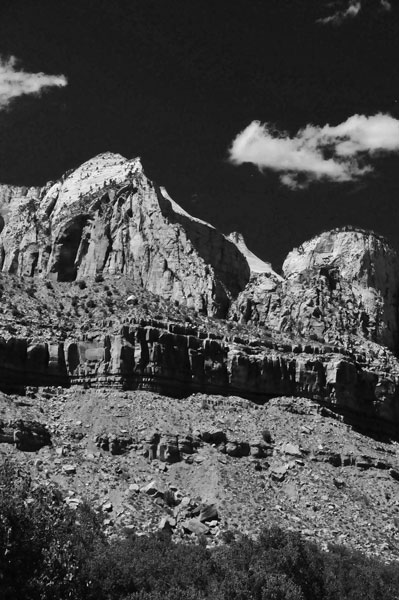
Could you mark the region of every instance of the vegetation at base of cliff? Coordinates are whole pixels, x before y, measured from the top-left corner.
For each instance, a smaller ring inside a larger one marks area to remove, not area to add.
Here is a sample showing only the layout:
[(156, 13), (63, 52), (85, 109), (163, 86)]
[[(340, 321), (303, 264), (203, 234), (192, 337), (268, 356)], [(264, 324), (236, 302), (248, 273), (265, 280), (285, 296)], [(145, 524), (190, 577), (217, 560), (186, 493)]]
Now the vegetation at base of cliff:
[(297, 534), (273, 527), (264, 529), (256, 541), (244, 536), (225, 535), (225, 545), (212, 549), (206, 548), (206, 537), (191, 545), (173, 544), (165, 533), (148, 537), (131, 535), (123, 539), (107, 539), (102, 532), (101, 520), (89, 506), (83, 505), (74, 511), (66, 507), (57, 489), (35, 486), (27, 475), (7, 461), (0, 468), (0, 597), (4, 600), (201, 600), (341, 600), (388, 600), (398, 598), (399, 572), (397, 565), (385, 565), (376, 560), (338, 546), (332, 546), (327, 553)]

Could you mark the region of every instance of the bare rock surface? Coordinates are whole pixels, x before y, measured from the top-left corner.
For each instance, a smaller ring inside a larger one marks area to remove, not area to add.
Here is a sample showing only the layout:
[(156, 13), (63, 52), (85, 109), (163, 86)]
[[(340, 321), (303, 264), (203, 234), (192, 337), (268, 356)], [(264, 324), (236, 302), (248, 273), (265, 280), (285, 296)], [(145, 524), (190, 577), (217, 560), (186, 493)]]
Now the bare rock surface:
[[(399, 417), (396, 398), (399, 392), (399, 366), (396, 357), (382, 346), (356, 338), (357, 342), (335, 345), (306, 340), (300, 342), (297, 336), (279, 333), (267, 328), (237, 324), (209, 318), (179, 307), (124, 280), (112, 279), (102, 282), (87, 284), (81, 279), (75, 283), (53, 282), (3, 275), (0, 279), (0, 303), (3, 308), (3, 325), (0, 338), (0, 390), (24, 392), (24, 386), (63, 386), (77, 385), (110, 388), (145, 389), (182, 397), (191, 392), (201, 392), (240, 395), (262, 403), (276, 395), (308, 396), (326, 404), (366, 430), (387, 432), (391, 435), (399, 435)], [(236, 451), (229, 445), (229, 453)]]
[(144, 173), (139, 159), (128, 160), (117, 154), (105, 153), (94, 158), (67, 174), (59, 181), (41, 188), (22, 189), (2, 186), (0, 196), (1, 231), (0, 236), (0, 263), (2, 272), (11, 274), (48, 277), (61, 281), (73, 281), (80, 278), (124, 274), (150, 291), (195, 308), (207, 314), (225, 315), (231, 300), (242, 290), (249, 278), (249, 268), (245, 259), (236, 246), (210, 225), (189, 215), (161, 189), (148, 180)]
[(0, 461), (11, 457), (29, 471), (36, 484), (60, 487), (65, 503), (73, 509), (86, 499), (102, 514), (108, 535), (162, 531), (188, 543), (204, 536), (210, 547), (239, 531), (255, 536), (263, 525), (275, 523), (321, 543), (340, 542), (391, 561), (399, 559), (399, 326), (398, 322), (399, 258), (384, 239), (373, 233), (348, 227), (320, 234), (288, 254), (281, 276), (251, 252), (240, 234), (222, 235), (209, 224), (191, 216), (145, 176), (139, 159), (127, 160), (118, 154), (104, 153), (41, 188), (0, 186)]
[(277, 281), (282, 281), (283, 278), (273, 271), (271, 263), (263, 261), (252, 252), (247, 246), (244, 238), (242, 234), (238, 232), (232, 232), (226, 237), (235, 244), (240, 251), (246, 259), (250, 268), (251, 274), (255, 274), (266, 273)]
[[(105, 523), (109, 533), (136, 531), (141, 533), (167, 529), (176, 540), (189, 541), (204, 533), (210, 545), (222, 543), (226, 532), (244, 532), (255, 537), (263, 525), (275, 524), (301, 533), (325, 547), (328, 542), (341, 543), (387, 560), (396, 560), (399, 555), (399, 482), (399, 452), (397, 443), (369, 438), (329, 415), (323, 415), (317, 403), (307, 399), (285, 397), (271, 400), (266, 406), (258, 407), (237, 397), (223, 397), (200, 394), (179, 400), (147, 392), (122, 392), (114, 390), (92, 390), (49, 388), (20, 404), (18, 396), (1, 396), (0, 418), (26, 419), (39, 418), (51, 434), (52, 444), (30, 452), (0, 441), (0, 460), (11, 457), (29, 470), (34, 482), (59, 486), (65, 503), (73, 508), (86, 499), (99, 511), (107, 515)], [(178, 461), (170, 462), (148, 452), (148, 442), (155, 432), (161, 439), (172, 435), (182, 440), (189, 435), (200, 440), (192, 454), (183, 452)], [(254, 440), (262, 440), (267, 447), (267, 455), (256, 459), (252, 454), (235, 456), (225, 453), (220, 433), (229, 441), (252, 444)], [(98, 447), (98, 436), (117, 438), (131, 438), (130, 446), (118, 455)], [(200, 433), (219, 430), (219, 443), (205, 442)]]
[(399, 331), (398, 320), (399, 258), (384, 238), (373, 233), (353, 228), (343, 228), (322, 233), (288, 254), (283, 266), (284, 281), (279, 282), (265, 273), (252, 280), (236, 301), (230, 312), (232, 318), (263, 323), (279, 331), (295, 333), (303, 339), (312, 339), (344, 344), (352, 335), (384, 345), (397, 352)]

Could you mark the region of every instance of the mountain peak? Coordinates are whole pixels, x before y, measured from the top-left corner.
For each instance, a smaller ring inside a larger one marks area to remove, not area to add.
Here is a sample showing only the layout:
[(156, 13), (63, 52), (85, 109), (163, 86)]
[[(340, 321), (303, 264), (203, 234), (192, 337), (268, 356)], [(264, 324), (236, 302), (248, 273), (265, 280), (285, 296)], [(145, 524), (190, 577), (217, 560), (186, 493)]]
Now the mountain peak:
[(34, 189), (28, 196), (21, 199), (20, 192), (9, 191), (11, 200), (0, 202), (0, 210), (2, 230), (0, 238), (0, 265), (3, 272), (21, 275), (49, 277), (61, 281), (72, 281), (78, 278), (94, 277), (98, 274), (111, 275), (123, 275), (134, 280), (146, 289), (209, 314), (225, 315), (232, 299), (243, 289), (249, 278), (249, 269), (245, 259), (235, 246), (211, 225), (192, 216), (170, 198), (166, 191), (153, 184), (145, 175), (139, 157), (129, 160), (118, 154), (105, 152), (90, 159), (74, 170), (68, 172), (58, 181), (41, 189)]

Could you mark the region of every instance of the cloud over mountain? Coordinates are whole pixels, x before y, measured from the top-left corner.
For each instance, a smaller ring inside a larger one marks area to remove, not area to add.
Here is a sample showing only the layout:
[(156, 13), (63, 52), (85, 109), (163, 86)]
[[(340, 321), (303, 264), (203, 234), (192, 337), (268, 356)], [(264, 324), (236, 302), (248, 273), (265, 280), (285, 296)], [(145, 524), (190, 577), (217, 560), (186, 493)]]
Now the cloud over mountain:
[(275, 130), (268, 124), (262, 124), (255, 120), (236, 136), (229, 150), (229, 159), (232, 164), (252, 163), (262, 170), (271, 170), (280, 174), (280, 179), (283, 184), (293, 188), (304, 187), (313, 181), (325, 180), (343, 182), (357, 179), (373, 170), (370, 159), (381, 154), (399, 152), (399, 121), (388, 114), (379, 113), (373, 116), (353, 115), (342, 123), (335, 126), (326, 125), (322, 127), (309, 124), (292, 137), (288, 133)]
[(0, 110), (8, 106), (13, 99), (19, 96), (29, 94), (39, 95), (43, 93), (43, 90), (49, 87), (63, 87), (67, 85), (67, 78), (63, 75), (48, 75), (42, 72), (36, 73), (28, 73), (19, 69), (16, 58), (12, 56), (6, 59), (0, 58)]
[[(349, 2), (342, 8), (336, 10), (333, 14), (323, 18), (318, 19), (316, 22), (325, 25), (333, 25), (337, 26), (344, 22), (345, 20), (353, 18), (357, 16), (363, 8), (363, 4), (362, 0), (349, 0)], [(385, 11), (390, 11), (392, 7), (390, 0), (376, 0), (375, 2), (376, 6)], [(338, 2), (334, 4), (337, 6)], [(342, 2), (339, 4), (342, 5)]]

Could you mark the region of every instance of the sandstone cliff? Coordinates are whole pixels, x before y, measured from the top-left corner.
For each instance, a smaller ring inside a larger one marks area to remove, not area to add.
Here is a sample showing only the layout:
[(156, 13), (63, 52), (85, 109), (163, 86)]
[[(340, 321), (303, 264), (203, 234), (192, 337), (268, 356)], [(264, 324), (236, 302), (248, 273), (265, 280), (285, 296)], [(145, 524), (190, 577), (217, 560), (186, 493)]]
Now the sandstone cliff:
[(41, 188), (13, 188), (5, 185), (0, 188), (0, 266), (3, 273), (54, 278), (61, 282), (102, 275), (123, 275), (132, 279), (150, 291), (193, 308), (203, 313), (224, 316), (232, 299), (243, 289), (249, 278), (249, 266), (236, 246), (210, 225), (189, 215), (162, 190), (148, 180), (144, 173), (139, 159), (128, 160), (117, 154), (106, 153), (89, 160), (77, 169), (68, 173), (59, 181)]
[[(3, 317), (0, 330), (0, 389), (22, 391), (27, 386), (68, 386), (142, 388), (178, 396), (199, 392), (242, 396), (262, 403), (274, 396), (305, 396), (324, 403), (370, 429), (382, 429), (399, 436), (399, 362), (389, 351), (398, 352), (399, 336), (398, 309), (399, 259), (384, 239), (372, 233), (349, 228), (325, 232), (292, 251), (284, 263), (282, 277), (249, 250), (240, 234), (222, 235), (210, 225), (188, 214), (165, 193), (146, 178), (139, 159), (129, 160), (109, 152), (98, 156), (42, 188), (0, 186), (0, 263), (1, 267), (0, 300)], [(213, 320), (211, 316), (225, 316), (229, 310), (229, 322)], [(24, 275), (31, 282), (27, 288), (23, 281)], [(101, 287), (104, 275), (108, 282)]]
[(341, 348), (317, 345), (280, 345), (271, 339), (263, 342), (241, 338), (223, 339), (194, 327), (151, 321), (123, 327), (119, 335), (100, 335), (90, 340), (69, 340), (59, 344), (30, 343), (26, 340), (11, 338), (7, 341), (0, 339), (0, 390), (16, 391), (23, 386), (60, 386), (81, 385), (85, 387), (122, 387), (126, 389), (146, 389), (176, 396), (185, 396), (194, 392), (214, 393), (233, 396), (237, 395), (263, 403), (274, 396), (292, 395), (316, 399), (370, 430), (383, 430), (395, 436), (399, 435), (399, 368), (393, 369), (395, 363), (387, 361), (376, 364), (365, 355), (353, 355)]
[(351, 335), (382, 344), (394, 351), (398, 350), (399, 334), (398, 311), (399, 271), (399, 260), (397, 255), (384, 239), (371, 232), (348, 228), (323, 233), (290, 252), (283, 265), (284, 281), (278, 281), (267, 273), (254, 277), (234, 304), (230, 312), (231, 318), (245, 322), (251, 321), (265, 324), (279, 331), (288, 332), (299, 335), (303, 339), (310, 339), (345, 344)]

